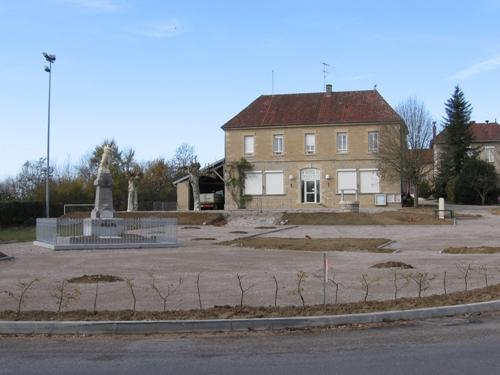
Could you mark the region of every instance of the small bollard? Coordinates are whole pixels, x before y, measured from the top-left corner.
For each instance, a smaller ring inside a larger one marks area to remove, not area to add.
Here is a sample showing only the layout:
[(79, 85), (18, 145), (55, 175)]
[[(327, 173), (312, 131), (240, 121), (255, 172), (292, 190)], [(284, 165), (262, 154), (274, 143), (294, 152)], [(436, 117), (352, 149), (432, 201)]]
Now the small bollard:
[(439, 219), (445, 219), (445, 203), (444, 198), (439, 198), (438, 203), (438, 215)]

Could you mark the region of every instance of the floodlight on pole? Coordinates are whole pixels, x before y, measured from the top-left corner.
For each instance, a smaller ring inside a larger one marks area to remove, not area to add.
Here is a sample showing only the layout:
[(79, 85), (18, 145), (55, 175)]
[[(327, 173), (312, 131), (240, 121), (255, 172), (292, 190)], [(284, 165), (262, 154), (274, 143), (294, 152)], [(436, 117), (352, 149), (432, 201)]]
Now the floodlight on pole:
[(49, 66), (44, 66), (44, 71), (49, 73), (48, 103), (48, 110), (47, 133), (47, 146), (46, 169), (46, 218), (50, 217), (50, 192), (49, 188), (50, 168), (50, 122), (51, 100), (51, 81), (52, 63), (54, 63), (57, 57), (53, 54), (49, 54), (43, 51), (43, 56), (49, 64)]

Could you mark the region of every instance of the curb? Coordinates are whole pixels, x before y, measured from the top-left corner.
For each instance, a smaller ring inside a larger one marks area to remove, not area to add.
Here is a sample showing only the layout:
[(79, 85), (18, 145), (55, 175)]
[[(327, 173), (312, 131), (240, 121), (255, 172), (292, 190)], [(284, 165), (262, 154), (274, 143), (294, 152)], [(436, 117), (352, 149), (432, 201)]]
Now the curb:
[(500, 310), (500, 300), (493, 301), (442, 307), (395, 311), (326, 316), (236, 319), (188, 320), (138, 321), (0, 321), (0, 334), (35, 334), (78, 335), (113, 334), (143, 334), (205, 332), (269, 330), (277, 330), (295, 328), (306, 328), (358, 324), (364, 324), (445, 317), (449, 316), (496, 311)]

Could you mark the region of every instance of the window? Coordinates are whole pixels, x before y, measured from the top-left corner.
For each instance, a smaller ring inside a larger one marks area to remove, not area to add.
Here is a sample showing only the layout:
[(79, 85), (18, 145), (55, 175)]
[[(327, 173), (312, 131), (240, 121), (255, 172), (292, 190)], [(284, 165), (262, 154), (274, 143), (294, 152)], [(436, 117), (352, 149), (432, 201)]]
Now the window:
[(399, 194), (394, 194), (390, 193), (392, 194), (387, 194), (387, 203), (401, 203), (401, 195)]
[(360, 193), (380, 193), (380, 179), (377, 170), (360, 170), (359, 174), (360, 180)]
[(254, 153), (254, 136), (244, 136), (244, 154), (247, 155), (253, 155)]
[(284, 182), (283, 175), (284, 177), (283, 171), (265, 171), (265, 195), (273, 195), (284, 194)]
[(337, 177), (338, 191), (339, 195), (342, 191), (347, 194), (352, 194), (356, 193), (357, 189), (357, 175), (356, 170), (352, 169), (353, 170), (337, 170)]
[(320, 172), (318, 169), (314, 169), (305, 169), (301, 170), (300, 174), (301, 182), (301, 203), (320, 203)]
[(486, 148), (485, 146), (485, 153), (486, 161), (492, 163), (496, 162), (495, 161), (495, 147), (491, 146), (487, 146)]
[(346, 153), (348, 152), (347, 133), (337, 133), (337, 152), (340, 153)]
[(314, 154), (316, 150), (315, 145), (315, 134), (305, 134), (305, 153), (308, 154)]
[(283, 135), (274, 135), (273, 138), (273, 153), (277, 155), (279, 155), (283, 154), (283, 142), (284, 140)]
[(245, 174), (245, 194), (248, 195), (262, 195), (262, 172), (257, 171), (255, 172), (249, 172)]
[(368, 132), (368, 151), (371, 152), (375, 153), (379, 151), (379, 133), (377, 132)]

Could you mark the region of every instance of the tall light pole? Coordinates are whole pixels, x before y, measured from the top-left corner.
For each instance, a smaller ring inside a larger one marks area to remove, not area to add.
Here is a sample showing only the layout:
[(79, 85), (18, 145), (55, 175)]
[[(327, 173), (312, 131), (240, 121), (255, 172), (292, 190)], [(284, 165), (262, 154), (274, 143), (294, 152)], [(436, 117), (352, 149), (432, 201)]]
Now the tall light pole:
[(54, 63), (57, 57), (53, 54), (49, 54), (43, 51), (43, 56), (49, 64), (49, 66), (45, 66), (44, 70), (49, 73), (49, 78), (48, 101), (48, 113), (47, 136), (47, 146), (46, 169), (46, 218), (50, 217), (50, 192), (49, 188), (50, 166), (50, 120), (51, 98), (51, 79), (52, 63)]

